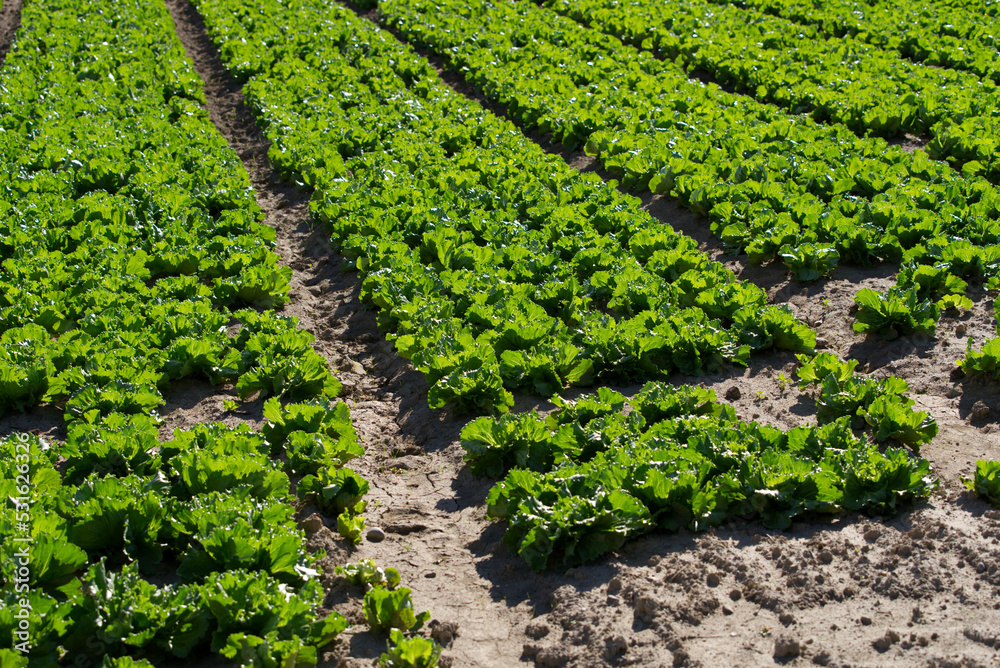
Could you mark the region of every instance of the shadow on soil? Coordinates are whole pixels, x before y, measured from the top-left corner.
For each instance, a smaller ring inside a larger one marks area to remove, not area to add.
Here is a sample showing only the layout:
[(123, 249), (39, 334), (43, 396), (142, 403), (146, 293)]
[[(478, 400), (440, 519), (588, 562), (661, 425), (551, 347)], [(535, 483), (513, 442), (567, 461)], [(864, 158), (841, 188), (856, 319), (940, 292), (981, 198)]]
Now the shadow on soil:
[(65, 440), (66, 435), (63, 411), (54, 406), (44, 405), (35, 407), (23, 413), (9, 414), (0, 419), (0, 438), (4, 438), (14, 433), (30, 433), (48, 440)]

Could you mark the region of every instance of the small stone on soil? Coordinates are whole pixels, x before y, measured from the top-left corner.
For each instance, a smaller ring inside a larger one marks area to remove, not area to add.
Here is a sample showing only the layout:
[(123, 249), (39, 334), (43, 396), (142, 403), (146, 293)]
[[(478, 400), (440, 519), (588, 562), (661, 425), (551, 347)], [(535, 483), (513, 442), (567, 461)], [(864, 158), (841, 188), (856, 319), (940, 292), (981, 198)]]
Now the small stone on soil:
[(433, 639), (443, 646), (448, 646), (458, 634), (458, 625), (454, 622), (438, 622), (435, 620), (431, 625), (431, 635)]
[(789, 613), (782, 613), (779, 617), (780, 623), (787, 626), (793, 624), (795, 621), (793, 615)]
[(716, 573), (712, 573), (707, 576), (706, 580), (709, 587), (715, 587), (719, 585), (721, 581), (720, 576)]
[(831, 660), (831, 655), (826, 650), (822, 650), (815, 655), (812, 660), (814, 664), (821, 666), (825, 666), (829, 664)]
[(880, 652), (886, 652), (891, 646), (891, 645), (900, 641), (901, 637), (896, 631), (890, 629), (886, 631), (884, 636), (873, 642), (873, 647)]
[(365, 368), (355, 360), (343, 359), (340, 368), (341, 371), (350, 372), (359, 375), (365, 375)]
[(623, 653), (628, 649), (628, 644), (624, 637), (620, 634), (612, 637), (607, 642), (605, 653), (605, 658), (609, 660), (613, 659), (618, 655)]
[(972, 419), (977, 420), (983, 420), (990, 416), (990, 408), (982, 401), (977, 401), (972, 408), (971, 415)]
[(861, 624), (867, 626), (872, 624), (872, 619), (866, 616), (862, 616), (860, 619)]
[(742, 591), (739, 589), (733, 589), (729, 594), (730, 599), (734, 601), (739, 601), (742, 597)]
[(722, 606), (722, 611), (726, 616), (734, 614), (734, 611), (732, 607), (727, 604)]
[(732, 386), (727, 389), (725, 396), (727, 400), (733, 401), (737, 400), (741, 398), (741, 393), (740, 389), (736, 386)]
[(794, 658), (800, 656), (801, 648), (799, 641), (788, 634), (783, 634), (775, 640), (774, 655), (775, 659)]
[(385, 531), (378, 527), (372, 527), (367, 531), (366, 535), (367, 539), (371, 542), (380, 542), (385, 539), (386, 535)]
[(883, 652), (887, 651), (891, 647), (891, 643), (887, 637), (884, 636), (879, 638), (873, 642), (873, 646), (878, 652)]
[(651, 597), (647, 596), (640, 596), (635, 603), (635, 613), (638, 618), (648, 623), (652, 621), (656, 615), (658, 607), (657, 601)]

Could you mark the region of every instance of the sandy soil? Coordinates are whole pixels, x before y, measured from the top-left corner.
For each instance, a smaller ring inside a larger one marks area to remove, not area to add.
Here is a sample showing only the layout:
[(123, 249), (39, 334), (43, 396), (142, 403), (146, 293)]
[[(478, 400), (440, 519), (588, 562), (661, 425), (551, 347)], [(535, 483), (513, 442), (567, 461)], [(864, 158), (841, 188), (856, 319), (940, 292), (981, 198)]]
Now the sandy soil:
[[(226, 73), (188, 0), (166, 0), (186, 49), (204, 80), (213, 121), (244, 161), (269, 223), (278, 230), (278, 253), (294, 271), (289, 312), (318, 337), (316, 347), (337, 370), (367, 455), (352, 465), (372, 483), (366, 519), (386, 532), (386, 540), (350, 547), (327, 527), (308, 522), (312, 548), (328, 550), (323, 581), (328, 591), (326, 602), (357, 624), (324, 653), (322, 666), (370, 666), (385, 648), (386, 637), (366, 632), (358, 592), (333, 577), (334, 565), (367, 557), (399, 569), (419, 608), (432, 611), (432, 635), (447, 647), (441, 665), (464, 666), (694, 666), (803, 665), (1000, 666), (1000, 513), (965, 493), (958, 481), (979, 457), (1000, 458), (998, 383), (965, 379), (952, 372), (968, 337), (980, 343), (994, 328), (990, 295), (972, 294), (977, 306), (962, 319), (942, 319), (937, 338), (911, 337), (888, 343), (866, 340), (850, 331), (851, 299), (859, 287), (885, 288), (896, 268), (839, 269), (833, 278), (810, 285), (788, 280), (780, 266), (748, 267), (745, 257), (726, 256), (700, 220), (668, 199), (647, 196), (642, 203), (653, 216), (694, 236), (705, 251), (726, 262), (740, 276), (765, 287), (774, 303), (788, 303), (798, 316), (818, 329), (829, 350), (857, 359), (870, 374), (897, 374), (909, 380), (915, 401), (938, 420), (942, 434), (922, 451), (942, 478), (942, 487), (925, 503), (888, 521), (856, 515), (796, 524), (787, 532), (768, 531), (753, 523), (731, 522), (709, 533), (652, 534), (591, 565), (566, 571), (535, 574), (500, 542), (505, 526), (485, 518), (484, 499), (494, 481), (474, 478), (463, 463), (457, 436), (466, 421), (426, 407), (427, 383), (376, 331), (374, 313), (359, 303), (357, 276), (343, 273), (324, 232), (309, 223), (307, 194), (279, 180), (265, 159), (268, 146), (243, 103), (240, 88)], [(715, 388), (745, 418), (790, 427), (812, 419), (813, 402), (793, 385), (795, 357), (778, 353), (755, 357), (750, 367), (699, 378), (671, 378)], [(193, 382), (170, 389), (164, 431), (208, 420), (260, 422), (260, 405), (249, 404), (239, 416), (222, 410), (229, 393)], [(59, 438), (60, 412), (45, 407), (0, 421), (0, 433), (32, 427)], [(600, 173), (588, 157), (557, 150), (542, 137), (531, 137), (576, 167)], [(547, 406), (530, 397), (517, 397), (516, 410)], [(474, 93), (447, 73), (444, 78), (462, 93)], [(217, 665), (216, 658), (184, 662), (187, 666)], [(302, 507), (298, 516), (305, 521), (316, 509)]]

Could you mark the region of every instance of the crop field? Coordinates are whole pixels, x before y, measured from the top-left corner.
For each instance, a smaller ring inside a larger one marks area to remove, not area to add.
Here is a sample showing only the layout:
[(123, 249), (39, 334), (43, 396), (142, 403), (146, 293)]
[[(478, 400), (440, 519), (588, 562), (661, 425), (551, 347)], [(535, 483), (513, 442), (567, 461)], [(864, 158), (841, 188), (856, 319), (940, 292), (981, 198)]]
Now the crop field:
[(759, 665), (1000, 667), (1000, 286), (1000, 5), (988, 0), (212, 0), (1, 0), (0, 13), (0, 667), (258, 667), (755, 666)]

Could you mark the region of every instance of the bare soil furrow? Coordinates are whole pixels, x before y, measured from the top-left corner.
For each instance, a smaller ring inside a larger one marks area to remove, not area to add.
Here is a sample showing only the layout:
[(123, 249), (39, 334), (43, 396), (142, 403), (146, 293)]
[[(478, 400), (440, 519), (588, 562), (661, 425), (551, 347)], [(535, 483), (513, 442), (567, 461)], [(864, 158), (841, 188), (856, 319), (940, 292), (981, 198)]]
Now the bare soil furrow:
[[(293, 270), (289, 300), (283, 310), (285, 314), (296, 317), (302, 327), (316, 336), (315, 347), (329, 362), (344, 385), (344, 392), (363, 431), (367, 414), (377, 415), (379, 422), (394, 388), (421, 388), (422, 376), (392, 352), (391, 345), (378, 333), (374, 313), (362, 305), (358, 298), (360, 284), (355, 275), (340, 271), (342, 258), (332, 250), (326, 230), (312, 222), (308, 207), (311, 192), (281, 179), (266, 157), (270, 143), (255, 123), (252, 113), (244, 103), (242, 88), (226, 71), (198, 13), (187, 0), (166, 0), (179, 36), (198, 73), (203, 79), (208, 111), (215, 125), (244, 163), (259, 204), (265, 213), (265, 222), (277, 230), (277, 251), (282, 263)], [(420, 403), (418, 392), (407, 392), (407, 401), (391, 410), (392, 415), (412, 413)], [(184, 408), (183, 392), (171, 400), (178, 409)]]

